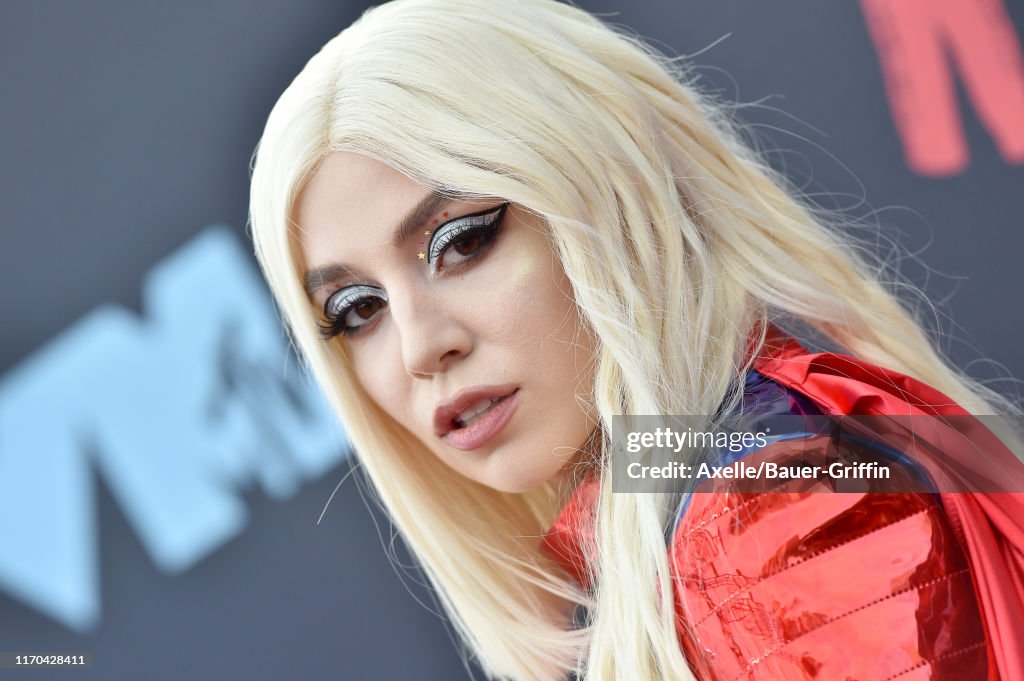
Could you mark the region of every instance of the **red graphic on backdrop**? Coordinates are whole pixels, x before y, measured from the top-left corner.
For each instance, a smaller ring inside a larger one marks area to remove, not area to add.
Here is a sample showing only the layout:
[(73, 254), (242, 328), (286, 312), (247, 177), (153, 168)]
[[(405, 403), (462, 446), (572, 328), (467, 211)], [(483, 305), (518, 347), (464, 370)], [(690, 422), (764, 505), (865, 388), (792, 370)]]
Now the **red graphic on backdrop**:
[(959, 72), (966, 92), (982, 123), (992, 136), (1001, 155), (1010, 164), (1024, 163), (1024, 58), (1010, 18), (1000, 0), (861, 0), (869, 31), (878, 52), (896, 127), (902, 142), (907, 165), (917, 173), (930, 176), (948, 176), (962, 171), (969, 164), (969, 151), (962, 127), (954, 84), (954, 68)]

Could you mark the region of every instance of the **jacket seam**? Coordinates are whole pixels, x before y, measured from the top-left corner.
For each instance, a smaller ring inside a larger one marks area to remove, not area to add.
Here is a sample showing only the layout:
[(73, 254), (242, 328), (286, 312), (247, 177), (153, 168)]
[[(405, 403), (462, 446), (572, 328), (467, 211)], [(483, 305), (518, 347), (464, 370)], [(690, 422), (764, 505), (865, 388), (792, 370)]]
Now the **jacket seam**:
[(893, 675), (886, 678), (882, 681), (892, 681), (913, 671), (928, 665), (933, 665), (937, 662), (962, 654), (968, 651), (987, 646), (987, 641), (983, 639), (982, 641), (973, 644), (967, 645), (951, 651), (947, 651), (936, 657), (930, 660), (926, 659)]
[(715, 512), (709, 517), (693, 527), (687, 530), (683, 537), (687, 539), (693, 534), (723, 516), (727, 514), (739, 512), (748, 506), (759, 500), (761, 496), (773, 493), (777, 490), (793, 482), (787, 479), (768, 489), (758, 493), (754, 497), (735, 506), (726, 506), (720, 511)]
[[(757, 580), (732, 594), (715, 606), (709, 613), (696, 623), (695, 627), (699, 627), (710, 618), (718, 614), (722, 607), (732, 600), (748, 592), (764, 581), (820, 557), (841, 547), (864, 538), (874, 533), (879, 532), (923, 513), (930, 513), (934, 507), (929, 507), (916, 511), (885, 525), (875, 528), (839, 543), (825, 548), (796, 562), (766, 574), (759, 576)], [(696, 577), (701, 580), (703, 583), (703, 577)]]
[[(913, 586), (907, 587), (843, 613), (802, 633), (798, 636), (764, 652), (761, 656), (749, 662), (739, 676), (734, 677), (734, 681), (737, 681), (763, 661), (776, 654), (791, 644), (815, 631), (846, 617), (882, 603), (897, 596), (916, 591), (954, 578), (970, 572), (969, 567), (958, 570)], [(963, 648), (951, 653), (945, 653), (933, 660), (942, 659), (945, 655), (960, 652), (967, 649)], [(895, 676), (911, 671), (913, 667), (899, 673)], [(930, 662), (926, 660), (916, 666)], [(972, 645), (984, 645), (984, 640), (979, 644)]]

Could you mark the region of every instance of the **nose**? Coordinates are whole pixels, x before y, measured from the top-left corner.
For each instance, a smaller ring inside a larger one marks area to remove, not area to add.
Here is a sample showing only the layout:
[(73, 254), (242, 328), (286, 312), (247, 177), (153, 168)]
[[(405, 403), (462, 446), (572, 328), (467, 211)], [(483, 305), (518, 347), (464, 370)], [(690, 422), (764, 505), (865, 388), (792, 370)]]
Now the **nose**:
[(443, 296), (436, 291), (415, 291), (405, 287), (389, 301), (390, 313), (400, 335), (402, 359), (407, 372), (415, 378), (428, 378), (447, 369), (452, 364), (472, 352), (472, 335), (466, 322), (458, 313), (457, 306), (447, 304)]

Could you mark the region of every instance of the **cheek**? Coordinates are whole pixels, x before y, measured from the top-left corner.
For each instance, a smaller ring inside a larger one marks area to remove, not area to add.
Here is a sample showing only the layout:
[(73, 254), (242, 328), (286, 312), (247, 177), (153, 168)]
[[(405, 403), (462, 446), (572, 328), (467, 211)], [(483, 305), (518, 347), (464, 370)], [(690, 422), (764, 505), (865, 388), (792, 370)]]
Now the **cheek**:
[(549, 257), (535, 251), (529, 251), (516, 254), (513, 260), (511, 281), (513, 293), (526, 293), (530, 287), (539, 281), (543, 266), (549, 273), (551, 261)]
[(404, 373), (400, 353), (393, 349), (387, 339), (373, 338), (367, 344), (351, 346), (348, 353), (357, 380), (372, 401), (383, 410), (401, 422), (405, 420), (403, 414), (405, 392), (403, 388), (402, 377)]
[(546, 248), (525, 249), (513, 257), (509, 270), (507, 294), (499, 307), (503, 311), (508, 337), (520, 350), (520, 356), (528, 358), (529, 364), (523, 368), (531, 372), (558, 394), (558, 400), (574, 400), (575, 395), (588, 396), (592, 385), (594, 346), (591, 335), (586, 332), (573, 297), (571, 285), (556, 257)]
[(548, 342), (571, 334), (575, 311), (571, 290), (558, 262), (547, 248), (541, 248), (533, 244), (534, 248), (523, 248), (513, 255), (507, 269), (508, 273), (500, 306), (504, 313), (503, 318), (507, 320), (506, 330), (510, 338), (514, 338), (536, 351), (539, 345), (547, 352), (555, 352), (559, 349)]

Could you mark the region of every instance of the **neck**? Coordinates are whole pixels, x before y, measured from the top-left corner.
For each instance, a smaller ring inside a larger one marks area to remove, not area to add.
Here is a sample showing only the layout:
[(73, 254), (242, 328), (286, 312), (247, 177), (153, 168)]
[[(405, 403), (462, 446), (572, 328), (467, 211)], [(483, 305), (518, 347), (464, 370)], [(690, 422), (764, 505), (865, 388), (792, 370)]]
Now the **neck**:
[(577, 450), (572, 458), (566, 462), (550, 483), (552, 487), (556, 503), (555, 514), (564, 508), (581, 482), (598, 473), (600, 466), (602, 432), (600, 427), (595, 427), (585, 443)]

